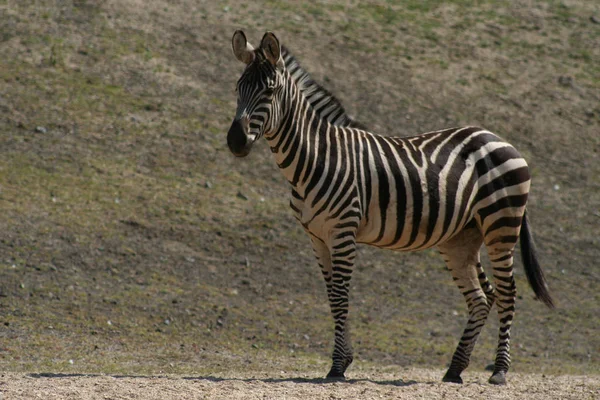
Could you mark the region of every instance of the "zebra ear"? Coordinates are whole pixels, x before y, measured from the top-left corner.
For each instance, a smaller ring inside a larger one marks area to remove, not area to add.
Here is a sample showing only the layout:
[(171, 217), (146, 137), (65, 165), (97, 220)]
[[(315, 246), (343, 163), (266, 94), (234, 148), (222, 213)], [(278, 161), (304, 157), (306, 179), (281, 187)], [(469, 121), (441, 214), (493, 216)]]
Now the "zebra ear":
[(268, 61), (274, 66), (279, 67), (283, 65), (283, 61), (281, 58), (281, 48), (278, 38), (271, 32), (269, 31), (264, 34), (260, 46), (264, 53)]
[(254, 49), (252, 45), (248, 43), (245, 34), (240, 30), (236, 30), (232, 38), (232, 46), (233, 52), (237, 59), (246, 64), (250, 64), (254, 59), (255, 55), (253, 51)]

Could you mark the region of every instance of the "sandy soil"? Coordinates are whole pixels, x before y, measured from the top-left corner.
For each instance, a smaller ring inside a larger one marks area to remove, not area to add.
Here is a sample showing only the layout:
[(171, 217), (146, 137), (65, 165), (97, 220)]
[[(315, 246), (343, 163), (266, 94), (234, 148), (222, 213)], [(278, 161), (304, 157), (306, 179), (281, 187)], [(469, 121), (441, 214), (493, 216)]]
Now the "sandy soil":
[(502, 388), (486, 384), (487, 375), (483, 373), (469, 373), (463, 385), (439, 383), (440, 371), (417, 369), (407, 369), (394, 373), (376, 373), (357, 376), (346, 382), (324, 382), (320, 379), (301, 377), (287, 377), (282, 373), (280, 377), (255, 377), (241, 378), (237, 377), (139, 376), (77, 375), (2, 373), (0, 379), (0, 399), (8, 399), (211, 399), (360, 399), (387, 398), (404, 399), (471, 399), (475, 398), (496, 399), (600, 399), (600, 377), (510, 374), (510, 383)]

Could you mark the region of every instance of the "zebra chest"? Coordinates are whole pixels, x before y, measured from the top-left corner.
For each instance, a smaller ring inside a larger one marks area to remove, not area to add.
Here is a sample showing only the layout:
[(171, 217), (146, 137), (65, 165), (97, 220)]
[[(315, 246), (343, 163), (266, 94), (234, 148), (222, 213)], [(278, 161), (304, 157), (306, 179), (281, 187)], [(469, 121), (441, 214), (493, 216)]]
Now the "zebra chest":
[(295, 189), (292, 189), (291, 194), (290, 202), (289, 204), (294, 214), (294, 217), (306, 228), (308, 223), (310, 222), (310, 211), (307, 207), (305, 200)]
[(294, 216), (300, 223), (306, 231), (315, 236), (323, 238), (327, 229), (327, 213), (317, 213), (315, 207), (312, 207), (309, 200), (304, 199), (296, 190), (292, 189), (290, 201), (289, 205), (293, 212)]

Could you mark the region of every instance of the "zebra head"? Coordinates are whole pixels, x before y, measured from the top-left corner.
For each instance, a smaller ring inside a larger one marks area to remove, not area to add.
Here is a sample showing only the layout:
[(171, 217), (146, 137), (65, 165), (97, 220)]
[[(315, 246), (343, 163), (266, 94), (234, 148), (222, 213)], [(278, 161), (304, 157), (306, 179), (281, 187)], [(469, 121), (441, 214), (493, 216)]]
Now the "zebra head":
[(260, 138), (263, 134), (267, 135), (277, 127), (280, 113), (278, 100), (281, 96), (284, 81), (283, 77), (284, 63), (281, 54), (281, 45), (273, 33), (267, 32), (263, 37), (259, 48), (255, 49), (248, 43), (245, 34), (239, 30), (234, 33), (232, 40), (233, 52), (237, 59), (246, 64), (246, 67), (236, 86), (237, 96), (237, 111), (227, 136), (227, 143), (232, 153), (238, 157), (243, 157), (249, 154), (253, 143)]

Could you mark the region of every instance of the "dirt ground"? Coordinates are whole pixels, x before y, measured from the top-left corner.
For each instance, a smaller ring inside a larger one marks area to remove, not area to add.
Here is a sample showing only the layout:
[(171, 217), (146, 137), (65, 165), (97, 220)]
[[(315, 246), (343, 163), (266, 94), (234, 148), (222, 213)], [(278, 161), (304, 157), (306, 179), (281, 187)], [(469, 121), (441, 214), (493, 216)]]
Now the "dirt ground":
[(439, 379), (443, 371), (420, 369), (404, 369), (393, 373), (362, 373), (346, 382), (324, 382), (320, 379), (301, 377), (287, 377), (282, 373), (280, 378), (238, 377), (211, 377), (174, 375), (160, 376), (63, 375), (3, 373), (0, 378), (0, 393), (7, 399), (76, 399), (80, 400), (93, 399), (285, 399), (372, 399), (383, 398), (406, 399), (525, 399), (529, 400), (566, 399), (596, 399), (600, 397), (600, 378), (566, 375), (555, 377), (539, 375), (511, 374), (509, 384), (500, 388), (486, 383), (487, 375), (482, 373), (470, 374), (463, 385), (441, 383)]

